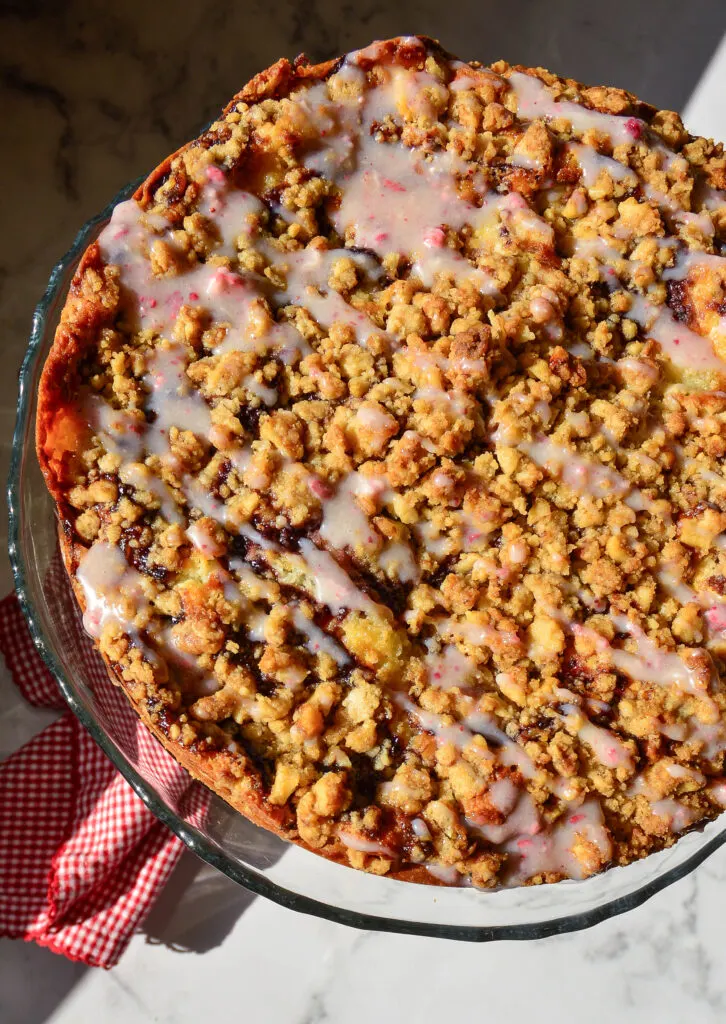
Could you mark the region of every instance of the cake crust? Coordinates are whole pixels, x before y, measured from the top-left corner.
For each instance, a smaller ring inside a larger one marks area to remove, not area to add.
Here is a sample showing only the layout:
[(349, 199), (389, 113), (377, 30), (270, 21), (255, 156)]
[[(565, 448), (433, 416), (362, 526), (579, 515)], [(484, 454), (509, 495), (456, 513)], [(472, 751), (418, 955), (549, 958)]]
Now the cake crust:
[(720, 146), (688, 136), (676, 114), (659, 111), (620, 89), (593, 87), (522, 66), (462, 64), (423, 36), (389, 40), (325, 64), (280, 60), (250, 81), (206, 132), (161, 162), (83, 255), (40, 382), (37, 455), (58, 510), (61, 550), (87, 629), (139, 716), (184, 768), (258, 825), (334, 861), (408, 881), (492, 887), (582, 877), (653, 852), (719, 813), (724, 804), (726, 573), (726, 483), (722, 483), (726, 405), (726, 258), (726, 163)]

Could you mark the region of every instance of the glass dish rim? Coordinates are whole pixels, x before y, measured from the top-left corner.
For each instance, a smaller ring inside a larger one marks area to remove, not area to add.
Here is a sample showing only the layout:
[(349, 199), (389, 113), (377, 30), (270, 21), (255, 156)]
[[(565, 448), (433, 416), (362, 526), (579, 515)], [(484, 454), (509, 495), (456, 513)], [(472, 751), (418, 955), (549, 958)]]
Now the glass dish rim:
[(111, 201), (81, 227), (66, 254), (53, 266), (46, 289), (34, 310), (28, 346), (19, 374), (19, 391), (7, 486), (8, 516), (8, 547), (15, 590), (37, 651), (58, 683), (66, 703), (150, 811), (180, 839), (190, 851), (257, 896), (262, 896), (288, 909), (363, 930), (482, 942), (500, 940), (527, 940), (583, 930), (642, 905), (654, 895), (684, 877), (726, 843), (726, 826), (683, 861), (649, 880), (630, 893), (608, 900), (587, 910), (534, 923), (503, 925), (456, 925), (402, 920), (341, 908), (293, 891), (233, 861), (196, 829), (179, 818), (109, 739), (101, 725), (83, 706), (39, 623), (40, 619), (28, 589), (25, 553), (20, 541), (21, 505), (21, 475), (26, 434), (35, 427), (28, 419), (32, 397), (29, 387), (46, 332), (46, 318), (68, 269), (81, 258), (99, 224), (109, 219), (113, 207), (131, 196), (146, 176), (122, 188)]

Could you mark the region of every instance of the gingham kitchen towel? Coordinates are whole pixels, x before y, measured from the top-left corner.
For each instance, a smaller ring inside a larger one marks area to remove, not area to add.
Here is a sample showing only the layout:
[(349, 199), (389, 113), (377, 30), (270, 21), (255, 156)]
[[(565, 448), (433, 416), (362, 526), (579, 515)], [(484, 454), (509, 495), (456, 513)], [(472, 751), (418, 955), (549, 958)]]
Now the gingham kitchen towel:
[[(114, 966), (183, 852), (182, 843), (154, 817), (69, 710), (0, 765), (0, 936), (32, 940), (66, 957), (94, 966)], [(8, 668), (23, 697), (35, 706), (62, 709), (65, 705), (55, 681), (35, 650), (15, 594), (0, 601), (0, 647)], [(166, 782), (181, 791), (189, 786), (189, 777), (138, 722), (139, 744), (157, 758)]]

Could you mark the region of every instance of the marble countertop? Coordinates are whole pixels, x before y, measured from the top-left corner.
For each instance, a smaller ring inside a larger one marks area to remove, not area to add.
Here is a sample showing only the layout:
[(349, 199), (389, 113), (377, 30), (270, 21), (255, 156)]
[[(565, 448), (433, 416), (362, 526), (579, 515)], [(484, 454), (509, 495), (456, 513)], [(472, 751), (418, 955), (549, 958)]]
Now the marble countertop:
[[(282, 54), (322, 58), (379, 37), (418, 30), (437, 36), (463, 56), (540, 63), (582, 79), (620, 83), (659, 105), (683, 109), (701, 77), (687, 108), (687, 122), (694, 131), (726, 138), (726, 43), (722, 44), (705, 76), (702, 72), (726, 28), (723, 0), (660, 0), (656, 21), (653, 6), (613, 0), (605, 6), (570, 0), (545, 5), (537, 0), (514, 0), (498, 7), (462, 0), (456, 23), (436, 0), (397, 3), (282, 0), (274, 5), (255, 0), (237, 5), (195, 0), (183, 4), (73, 0), (57, 6), (40, 0), (9, 0), (0, 7), (0, 137), (4, 156), (0, 260), (0, 314), (6, 370), (0, 377), (0, 472), (5, 476), (15, 404), (14, 370), (22, 359), (31, 313), (53, 263), (67, 249), (78, 226), (108, 201), (123, 184), (146, 171), (197, 129), (255, 71)], [(726, 1020), (726, 948), (721, 908), (726, 880), (726, 849), (638, 910), (584, 932), (531, 942), (482, 945), (362, 932), (296, 914), (249, 894), (187, 853), (143, 928), (116, 969), (110, 972), (87, 969), (29, 945), (0, 941), (0, 1021), (4, 1024), (152, 1024), (185, 1024), (233, 1013), (257, 1024), (367, 1024), (371, 1021), (505, 1018), (511, 1024), (570, 1022), (638, 1024), (649, 1017), (670, 1024), (709, 1024)], [(44, 726), (49, 717), (20, 705), (0, 665), (0, 758)], [(0, 567), (1, 593), (10, 588), (4, 553)]]

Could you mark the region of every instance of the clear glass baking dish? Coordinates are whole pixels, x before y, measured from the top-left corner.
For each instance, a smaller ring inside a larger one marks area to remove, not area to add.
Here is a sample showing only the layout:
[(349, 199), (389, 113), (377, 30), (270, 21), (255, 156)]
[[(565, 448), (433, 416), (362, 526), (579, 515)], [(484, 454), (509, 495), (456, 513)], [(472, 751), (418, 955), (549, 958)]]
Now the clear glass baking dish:
[(529, 939), (585, 928), (640, 905), (658, 891), (690, 872), (726, 841), (726, 829), (720, 819), (682, 837), (675, 847), (628, 866), (615, 868), (591, 879), (487, 893), (470, 888), (437, 887), (398, 882), (345, 868), (293, 846), (248, 822), (200, 783), (191, 780), (140, 723), (120, 690), (111, 684), (102, 663), (83, 631), (72, 591), (59, 562), (54, 511), (35, 456), (35, 415), (39, 377), (73, 273), (83, 251), (109, 219), (111, 208), (134, 192), (135, 184), (124, 189), (105, 210), (83, 227), (70, 251), (54, 268), (46, 291), (35, 312), (27, 354), (21, 370), (19, 401), (9, 481), (10, 553), (17, 591), (38, 649), (57, 680), (70, 707), (152, 812), (181, 838), (192, 851), (249, 890), (292, 909), (361, 928), (468, 940)]

